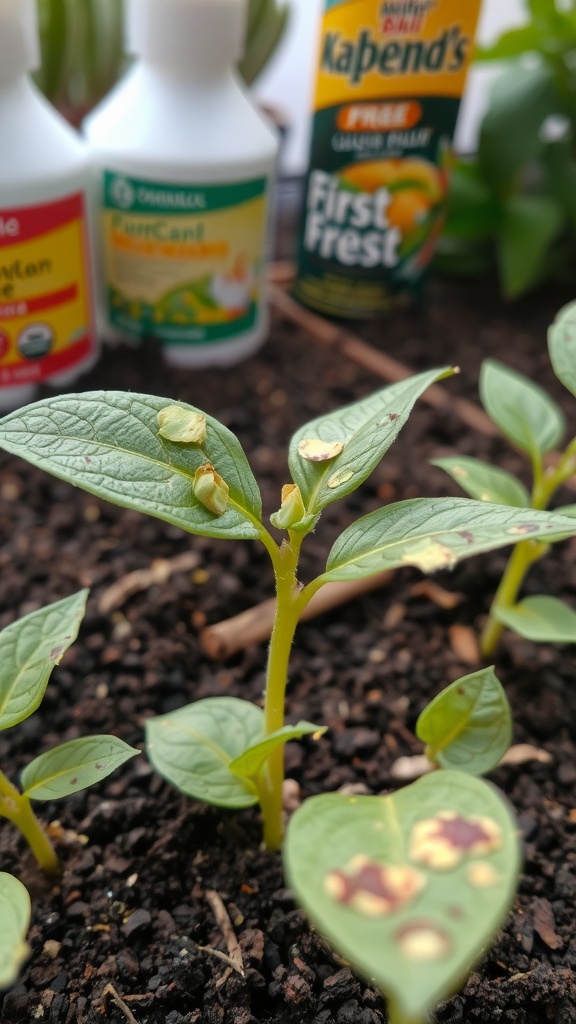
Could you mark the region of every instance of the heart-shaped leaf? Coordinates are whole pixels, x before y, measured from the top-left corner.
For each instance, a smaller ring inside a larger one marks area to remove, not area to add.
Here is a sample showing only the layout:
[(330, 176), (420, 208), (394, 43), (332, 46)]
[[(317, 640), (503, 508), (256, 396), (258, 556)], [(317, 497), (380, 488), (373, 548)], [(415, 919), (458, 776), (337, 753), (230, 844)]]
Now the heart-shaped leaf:
[(264, 739), (248, 748), (238, 757), (229, 763), (228, 767), (234, 774), (248, 779), (257, 777), (272, 751), (278, 747), (285, 744), (291, 740), (298, 739), (306, 735), (320, 736), (326, 732), (326, 727), (320, 727), (308, 722), (302, 721), (293, 726), (287, 725), (268, 736)]
[(561, 442), (565, 432), (565, 418), (560, 408), (541, 387), (519, 373), (494, 360), (485, 360), (482, 365), (480, 380), (480, 394), (486, 412), (507, 438), (514, 444), (534, 458), (552, 450)]
[(562, 643), (576, 643), (576, 613), (562, 601), (546, 595), (528, 596), (512, 608), (493, 607), (492, 614), (503, 624), (524, 638), (537, 642)]
[(147, 749), (151, 762), (159, 773), (186, 794), (201, 801), (224, 807), (241, 808), (256, 804), (258, 800), (256, 790), (247, 779), (238, 777), (229, 768), (231, 762), (238, 758), (249, 748), (262, 740), (264, 732), (264, 714), (261, 708), (249, 702), (231, 697), (219, 697), (202, 699), (170, 713), (150, 719), (146, 722)]
[(8, 873), (0, 872), (0, 919), (2, 923), (0, 930), (0, 990), (8, 988), (16, 981), (21, 967), (30, 954), (30, 949), (26, 941), (26, 935), (30, 924), (31, 908), (30, 897), (26, 888), (18, 879)]
[(431, 464), (440, 468), (450, 475), (471, 498), (497, 504), (528, 508), (531, 504), (530, 496), (525, 486), (510, 473), (471, 457), (448, 457), (432, 460)]
[(551, 362), (556, 376), (571, 393), (576, 397), (576, 301), (563, 307), (558, 313), (548, 332), (548, 346)]
[(85, 611), (88, 589), (28, 614), (4, 629), (0, 634), (0, 730), (9, 728), (24, 720), (36, 710), (42, 701), (52, 670), (76, 638)]
[(451, 768), (475, 775), (482, 775), (494, 769), (506, 752), (511, 742), (512, 728), (510, 708), (506, 695), (492, 666), (458, 679), (438, 694), (424, 710), (417, 721), (416, 734), (427, 747), (426, 752), (431, 761), (444, 769)]
[(46, 801), (61, 798), (86, 788), (104, 779), (127, 760), (141, 752), (130, 746), (120, 739), (111, 735), (95, 735), (66, 742), (44, 753), (31, 762), (22, 772), (21, 779), (24, 795), (31, 799)]
[(289, 465), (294, 482), (298, 485), (308, 513), (317, 514), (326, 506), (355, 490), (369, 475), (395, 440), (407, 420), (416, 401), (431, 384), (451, 375), (454, 371), (449, 367), (423, 373), (382, 389), (362, 400), (315, 419), (298, 430), (290, 442)]
[(553, 513), (517, 509), (464, 498), (408, 499), (385, 507), (360, 519), (345, 530), (335, 543), (328, 557), (327, 570), (320, 578), (322, 582), (359, 579), (381, 571), (407, 565), (414, 566), (425, 572), (452, 568), (462, 559), (527, 539), (544, 540), (559, 534), (570, 536), (576, 534), (576, 521)]
[(514, 894), (520, 859), (516, 825), (510, 812), (495, 789), (484, 781), (460, 772), (438, 771), (388, 797), (354, 797), (332, 794), (309, 798), (294, 814), (288, 827), (284, 856), (289, 884), (316, 929), (371, 983), (376, 983), (406, 1019), (420, 1019), (443, 997), (451, 994), (483, 951), (506, 915)]
[[(201, 445), (179, 443), (160, 436), (158, 414), (174, 404), (168, 399), (146, 395), (110, 391), (58, 396), (41, 401), (11, 414), (0, 421), (0, 446), (63, 479), (115, 504), (155, 516), (195, 534), (234, 539), (250, 539), (260, 536), (261, 502), (259, 490), (243, 450), (234, 434), (212, 417), (206, 416), (207, 440)], [(196, 499), (193, 488), (196, 471), (205, 464), (212, 465), (229, 487), (229, 507), (223, 515), (216, 516)], [(199, 409), (183, 404), (183, 410), (203, 415)]]

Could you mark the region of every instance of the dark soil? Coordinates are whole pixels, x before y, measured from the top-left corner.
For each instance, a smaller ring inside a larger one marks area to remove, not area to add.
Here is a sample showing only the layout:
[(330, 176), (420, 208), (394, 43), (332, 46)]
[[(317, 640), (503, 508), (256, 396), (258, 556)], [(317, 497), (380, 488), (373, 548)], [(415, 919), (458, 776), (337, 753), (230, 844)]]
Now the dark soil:
[[(383, 1001), (312, 933), (283, 881), (280, 857), (259, 852), (258, 812), (225, 813), (184, 798), (153, 773), (143, 754), (93, 790), (39, 809), (44, 821), (61, 823), (62, 876), (55, 886), (39, 876), (31, 856), (8, 822), (0, 830), (0, 862), (26, 882), (33, 896), (32, 956), (16, 986), (4, 996), (0, 1021), (165, 1024), (379, 1024), (386, 1019)], [(42, 605), (89, 585), (92, 593), (79, 639), (54, 674), (39, 712), (0, 738), (0, 763), (13, 773), (50, 745), (92, 732), (112, 732), (142, 747), (144, 720), (201, 697), (223, 693), (261, 700), (266, 645), (250, 647), (223, 665), (211, 661), (200, 651), (200, 628), (270, 597), (273, 577), (264, 551), (255, 545), (194, 538), (156, 520), (110, 506), (4, 455), (0, 483), (0, 627)], [(439, 585), (463, 597), (451, 610), (417, 587), (423, 578), (414, 570), (398, 571), (392, 584), (299, 628), (293, 654), (288, 704), (290, 721), (303, 717), (329, 725), (322, 740), (292, 743), (287, 751), (287, 775), (299, 785), (302, 797), (351, 786), (376, 794), (396, 786), (390, 770), (399, 756), (421, 752), (412, 734), (419, 711), (444, 685), (475, 667), (466, 641), (481, 624), (507, 555), (499, 551), (434, 577)], [(438, 1008), (437, 1020), (535, 1024), (576, 1021), (576, 791), (576, 671), (571, 647), (535, 646), (507, 634), (496, 663), (515, 713), (515, 740), (548, 752), (550, 760), (499, 769), (491, 776), (515, 804), (525, 841), (525, 864), (515, 905), (497, 942), (459, 995)], [(278, 507), (280, 487), (287, 480), (286, 443), (297, 426), (321, 412), (373, 391), (383, 383), (285, 324), (276, 321), (262, 353), (229, 372), (184, 373), (164, 367), (155, 348), (109, 350), (81, 387), (131, 389), (188, 401), (217, 416), (238, 435), (250, 455), (268, 514)], [(568, 294), (540, 293), (518, 307), (502, 306), (492, 285), (435, 281), (424, 312), (399, 314), (387, 323), (360, 328), (372, 343), (417, 369), (455, 362), (463, 373), (440, 386), (476, 401), (479, 362), (487, 355), (504, 359), (551, 388), (576, 427), (574, 403), (553, 378), (546, 352), (545, 329)], [(346, 502), (328, 509), (303, 554), (302, 579), (321, 571), (332, 540), (347, 523), (381, 504), (412, 496), (457, 493), (448, 479), (428, 463), (435, 455), (458, 452), (493, 459), (526, 477), (523, 461), (501, 441), (471, 433), (453, 414), (439, 414), (420, 401), (409, 424), (370, 480)], [(120, 609), (104, 617), (97, 609), (104, 590), (127, 573), (191, 549), (199, 556), (197, 566), (126, 600)], [(567, 542), (533, 569), (526, 589), (574, 599), (576, 544)], [(223, 898), (244, 954), (245, 978), (200, 945), (227, 952), (205, 894), (211, 889)]]

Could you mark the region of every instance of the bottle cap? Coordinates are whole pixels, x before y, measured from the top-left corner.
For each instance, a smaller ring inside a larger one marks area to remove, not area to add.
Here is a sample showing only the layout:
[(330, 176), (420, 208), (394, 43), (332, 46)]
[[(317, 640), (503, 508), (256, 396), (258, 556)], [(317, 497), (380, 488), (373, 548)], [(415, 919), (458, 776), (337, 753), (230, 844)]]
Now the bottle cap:
[(238, 61), (243, 56), (247, 14), (247, 0), (128, 0), (126, 16), (127, 51), (152, 61), (194, 71), (229, 65)]
[(5, 80), (40, 67), (40, 52), (36, 4), (36, 0), (0, 0), (0, 78)]

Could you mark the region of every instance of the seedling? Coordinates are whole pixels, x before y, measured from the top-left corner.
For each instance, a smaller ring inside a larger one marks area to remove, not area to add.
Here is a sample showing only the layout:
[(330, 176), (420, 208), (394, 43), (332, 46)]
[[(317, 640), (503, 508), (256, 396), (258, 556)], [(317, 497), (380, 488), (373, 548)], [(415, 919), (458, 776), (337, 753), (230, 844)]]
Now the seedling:
[[(56, 873), (60, 865), (53, 845), (32, 810), (31, 800), (50, 801), (75, 793), (103, 779), (123, 763), (140, 752), (113, 735), (96, 735), (64, 743), (38, 756), (21, 773), (22, 792), (0, 770), (0, 815), (15, 824), (28, 843), (40, 867), (49, 874)], [(26, 615), (0, 632), (0, 730), (11, 728), (29, 717), (40, 705), (53, 669), (76, 638), (84, 614), (88, 591), (83, 591)], [(0, 990), (8, 987), (16, 980), (20, 968), (30, 954), (25, 940), (30, 918), (30, 897), (24, 885), (10, 874), (0, 872)]]
[[(559, 406), (542, 388), (519, 373), (494, 360), (487, 360), (482, 365), (480, 383), (481, 400), (487, 413), (509, 441), (529, 458), (532, 470), (532, 485), (530, 494), (519, 480), (504, 470), (488, 465), (477, 459), (452, 457), (434, 460), (434, 464), (445, 470), (471, 497), (517, 508), (546, 509), (559, 488), (576, 474), (576, 438), (572, 439), (552, 465), (545, 462), (545, 456), (559, 447), (566, 433), (565, 417)], [(481, 650), (487, 658), (494, 653), (505, 626), (535, 642), (576, 642), (576, 612), (559, 599), (546, 595), (530, 596), (518, 601), (518, 595), (530, 566), (548, 552), (550, 543), (565, 539), (566, 532), (556, 537), (525, 539), (514, 548), (492, 604), (489, 617), (481, 636)], [(576, 397), (576, 302), (561, 309), (548, 334), (548, 349), (554, 372), (563, 385)], [(555, 510), (563, 516), (576, 516), (576, 505), (566, 505)]]
[(325, 572), (305, 586), (300, 583), (297, 574), (301, 543), (316, 527), (323, 508), (354, 491), (366, 479), (398, 435), (419, 396), (431, 384), (452, 374), (450, 367), (422, 373), (306, 424), (290, 440), (288, 461), (292, 479), (282, 490), (281, 508), (270, 517), (273, 527), (286, 534), (279, 544), (263, 523), (259, 489), (238, 439), (219, 422), (194, 407), (147, 395), (117, 392), (97, 392), (49, 398), (0, 420), (0, 445), (96, 495), (208, 537), (261, 541), (269, 554), (276, 579), (277, 611), (269, 650), (264, 709), (234, 697), (208, 698), (147, 722), (148, 755), (159, 772), (191, 797), (233, 809), (261, 804), (266, 848), (279, 849), (283, 834), (282, 806), (283, 746), (290, 739), (324, 731), (310, 722), (285, 725), (285, 696), (290, 652), (296, 625), (309, 600), (326, 582), (362, 579), (390, 567), (415, 566), (426, 572), (452, 567), (466, 557), (516, 542), (526, 535), (546, 539), (561, 532), (576, 533), (576, 522), (566, 517), (466, 499), (410, 499), (378, 509), (349, 526), (336, 541), (329, 554)]
[(313, 924), (371, 983), (375, 983), (387, 998), (390, 1024), (417, 1024), (428, 1019), (428, 1010), (457, 988), (501, 923), (513, 899), (520, 863), (517, 829), (509, 808), (495, 789), (473, 775), (493, 769), (508, 747), (511, 733), (508, 701), (492, 667), (460, 679), (440, 693), (417, 720), (417, 735), (426, 742), (431, 762), (448, 770), (437, 771), (391, 795), (355, 797), (333, 794), (317, 796), (306, 801), (291, 818), (286, 835), (285, 862), (289, 883)]

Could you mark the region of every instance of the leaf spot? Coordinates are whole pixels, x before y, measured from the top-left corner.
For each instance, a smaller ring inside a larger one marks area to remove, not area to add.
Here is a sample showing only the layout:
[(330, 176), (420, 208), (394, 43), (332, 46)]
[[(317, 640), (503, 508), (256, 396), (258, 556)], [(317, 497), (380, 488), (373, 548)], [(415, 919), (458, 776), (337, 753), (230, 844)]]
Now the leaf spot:
[(396, 421), (399, 417), (399, 414), (391, 412), (382, 419), (379, 424), (381, 426), (387, 425), (388, 423)]
[(500, 877), (491, 864), (483, 861), (479, 861), (470, 864), (467, 873), (468, 879), (471, 885), (480, 888), (490, 887), (496, 884), (500, 881)]
[(200, 445), (204, 444), (207, 434), (207, 422), (204, 414), (186, 409), (177, 405), (170, 405), (161, 410), (158, 414), (157, 419), (159, 428), (158, 432), (161, 437), (174, 442)]
[(105, 770), (106, 766), (105, 764), (99, 763), (95, 763), (95, 769), (98, 770)]
[(451, 944), (447, 934), (433, 922), (422, 920), (406, 924), (396, 932), (395, 937), (402, 952), (409, 960), (421, 962), (435, 961), (445, 956), (450, 952)]
[(78, 777), (75, 777), (71, 779), (70, 778), (69, 783), (71, 785), (76, 785), (78, 782)]
[(344, 442), (336, 441), (331, 442), (318, 439), (302, 439), (298, 445), (298, 451), (301, 457), (307, 461), (318, 462), (330, 461), (340, 454), (344, 448)]
[(515, 526), (511, 527), (507, 532), (508, 534), (521, 536), (535, 532), (539, 529), (535, 524), (522, 524)]
[(472, 543), (474, 539), (473, 534), (467, 530), (462, 530), (464, 531), (459, 531), (459, 535), (468, 543)]
[(462, 467), (458, 466), (452, 468), (452, 471), (455, 476), (461, 479), (467, 478), (468, 472)]
[(51, 650), (49, 658), (52, 661), (58, 662), (62, 654), (64, 649), (63, 645), (58, 645)]
[(386, 865), (371, 860), (362, 854), (352, 859), (346, 869), (329, 871), (325, 879), (325, 890), (336, 902), (351, 907), (362, 914), (371, 917), (387, 915), (405, 907), (421, 891), (425, 884), (425, 878), (422, 873), (408, 866)]
[(354, 475), (352, 470), (344, 470), (336, 473), (331, 476), (328, 481), (328, 487), (332, 489), (337, 487), (349, 481)]
[(436, 541), (424, 541), (412, 547), (402, 556), (402, 563), (409, 565), (413, 565), (425, 572), (431, 572), (440, 569), (453, 568), (457, 561), (457, 556), (445, 545)]
[(85, 462), (89, 464), (92, 462), (92, 458), (88, 456), (85, 456)]
[(467, 854), (486, 855), (501, 847), (501, 830), (494, 820), (486, 817), (476, 817), (466, 818), (453, 811), (443, 811), (434, 817), (420, 821), (413, 828), (410, 843), (410, 859), (416, 862), (437, 870), (450, 870), (457, 866)]

